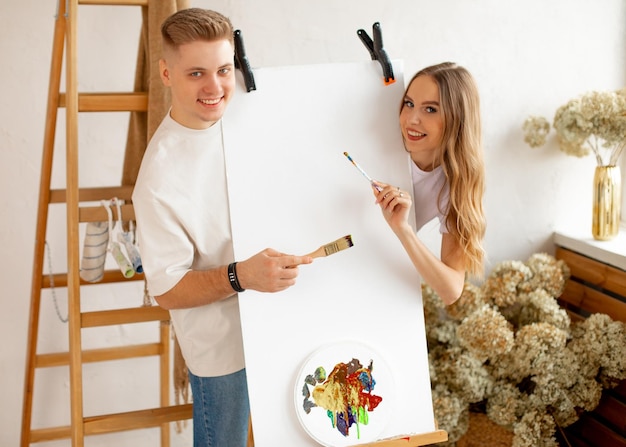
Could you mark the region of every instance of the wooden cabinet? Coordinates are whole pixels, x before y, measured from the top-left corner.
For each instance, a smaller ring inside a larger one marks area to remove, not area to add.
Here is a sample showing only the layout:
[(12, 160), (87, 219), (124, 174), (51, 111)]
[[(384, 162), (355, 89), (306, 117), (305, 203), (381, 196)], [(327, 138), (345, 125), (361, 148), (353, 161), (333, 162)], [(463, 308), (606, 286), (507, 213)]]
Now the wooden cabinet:
[[(559, 301), (560, 305), (567, 310), (573, 321), (581, 320), (593, 313), (605, 313), (615, 320), (626, 322), (626, 271), (620, 269), (557, 245), (555, 258), (565, 261), (571, 270), (571, 276)], [(604, 391), (601, 402), (594, 411), (583, 414), (580, 419), (565, 430), (567, 440), (572, 447), (626, 447), (626, 380), (622, 382), (617, 388)]]

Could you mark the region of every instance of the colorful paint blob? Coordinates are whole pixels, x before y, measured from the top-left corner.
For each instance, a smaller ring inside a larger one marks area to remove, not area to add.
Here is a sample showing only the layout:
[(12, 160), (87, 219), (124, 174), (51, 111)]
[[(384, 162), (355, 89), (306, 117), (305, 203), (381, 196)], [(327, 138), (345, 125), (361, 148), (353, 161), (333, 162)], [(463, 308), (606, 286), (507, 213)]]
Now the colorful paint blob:
[[(303, 404), (304, 411), (309, 414), (312, 408), (319, 407), (326, 410), (332, 428), (337, 430), (344, 436), (349, 436), (351, 428), (354, 424), (357, 431), (357, 438), (360, 439), (360, 425), (367, 425), (369, 421), (369, 413), (375, 410), (383, 398), (372, 393), (376, 383), (372, 374), (374, 361), (370, 360), (368, 367), (364, 367), (355, 357), (349, 363), (337, 363), (327, 378), (323, 367), (318, 367), (313, 374), (305, 376), (302, 392), (304, 397)], [(312, 392), (308, 387), (313, 386)]]

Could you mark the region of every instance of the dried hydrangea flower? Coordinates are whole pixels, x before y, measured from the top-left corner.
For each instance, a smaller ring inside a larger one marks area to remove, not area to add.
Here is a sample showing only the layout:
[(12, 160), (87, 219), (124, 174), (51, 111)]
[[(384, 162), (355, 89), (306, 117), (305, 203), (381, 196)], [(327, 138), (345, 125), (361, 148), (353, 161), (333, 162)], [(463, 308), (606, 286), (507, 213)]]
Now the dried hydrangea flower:
[(529, 116), (524, 122), (522, 127), (524, 135), (524, 141), (532, 148), (543, 146), (546, 142), (547, 136), (550, 130), (550, 124), (546, 118), (537, 116)]
[(553, 125), (557, 133), (560, 149), (567, 154), (579, 157), (587, 156), (591, 151), (591, 147), (583, 145), (592, 133), (593, 126), (583, 114), (581, 110), (581, 102), (580, 98), (574, 98), (558, 108), (555, 113)]
[(564, 395), (562, 398), (553, 403), (551, 410), (551, 414), (555, 420), (558, 425), (562, 427), (566, 427), (576, 422), (579, 418), (579, 414), (577, 408), (567, 395)]
[(519, 373), (523, 376), (529, 376), (539, 374), (547, 369), (553, 368), (554, 354), (565, 348), (567, 337), (566, 332), (547, 323), (540, 322), (527, 325), (519, 329), (515, 336), (515, 341), (514, 350), (516, 367)]
[(552, 407), (558, 402), (567, 398), (566, 390), (561, 385), (555, 374), (551, 373), (545, 373), (532, 376), (531, 381), (533, 382), (534, 386), (532, 393), (541, 401), (542, 405)]
[(547, 410), (545, 406), (539, 397), (533, 394), (527, 394), (524, 392), (522, 392), (522, 398), (518, 405), (518, 422), (527, 413), (531, 411), (535, 411), (540, 410), (545, 412)]
[(458, 340), (456, 336), (456, 331), (458, 326), (458, 322), (451, 320), (443, 320), (438, 323), (439, 324), (427, 326), (426, 330), (428, 345), (433, 346), (438, 344), (453, 345), (458, 345)]
[(525, 262), (532, 272), (532, 277), (524, 284), (519, 287), (526, 291), (532, 291), (540, 288), (545, 290), (554, 297), (559, 297), (563, 292), (567, 280), (570, 276), (570, 270), (566, 263), (562, 260), (558, 260), (552, 256), (545, 253), (535, 253)]
[(560, 149), (567, 154), (580, 157), (593, 153), (599, 166), (606, 165), (614, 165), (624, 146), (624, 136), (626, 132), (626, 99), (621, 91), (607, 92), (600, 92), (592, 91), (573, 99), (556, 110), (553, 126), (557, 133)]
[(464, 400), (471, 404), (483, 401), (487, 396), (491, 394), (494, 383), (494, 380), (482, 363), (475, 357), (467, 352), (464, 352), (458, 360), (456, 365), (457, 369), (457, 376), (451, 383), (458, 388), (458, 393), (462, 396)]
[(598, 405), (602, 396), (602, 386), (593, 378), (584, 377), (580, 376), (574, 386), (568, 390), (567, 394), (569, 398), (576, 407), (581, 408), (587, 411), (593, 411)]
[(515, 358), (512, 348), (510, 351), (504, 354), (491, 357), (489, 359), (485, 364), (486, 367), (489, 371), (496, 381), (509, 381), (515, 384), (524, 377), (519, 375), (515, 365)]
[(626, 324), (619, 321), (613, 321), (608, 315), (597, 313), (592, 315), (585, 320), (572, 325), (572, 340), (569, 345), (570, 349), (584, 359), (585, 372), (587, 376), (595, 376), (596, 372), (601, 371), (602, 378), (608, 384), (622, 380), (626, 378)]
[(431, 374), (431, 382), (434, 384), (438, 384), (445, 385), (450, 391), (452, 387), (450, 384), (451, 375), (450, 370), (455, 358), (462, 352), (462, 348), (458, 346), (451, 347), (442, 345), (438, 345), (429, 351), (429, 361), (435, 371), (435, 380)]
[(514, 335), (511, 324), (496, 310), (486, 305), (480, 308), (464, 319), (457, 329), (457, 335), (460, 345), (467, 349), (481, 361), (502, 355), (511, 350), (514, 340)]
[(491, 394), (494, 380), (490, 375), (488, 370), (484, 367), (483, 363), (467, 351), (457, 346), (443, 350), (439, 349), (435, 358), (430, 357), (436, 372), (437, 383), (445, 384), (449, 390), (457, 394), (467, 403), (476, 403), (481, 401)]
[(602, 377), (615, 379), (615, 381), (620, 381), (626, 379), (626, 324), (619, 321), (612, 321), (605, 329), (603, 338), (605, 342), (606, 347), (600, 360), (600, 373)]
[(554, 419), (543, 410), (537, 410), (528, 411), (514, 427), (514, 435), (512, 447), (558, 447), (558, 444), (554, 436), (556, 431), (556, 425)]
[(460, 321), (486, 303), (485, 302), (481, 288), (469, 282), (466, 282), (462, 293), (459, 299), (452, 304), (446, 307), (447, 316), (455, 320)]
[(566, 345), (566, 349), (557, 349), (552, 352), (552, 362), (548, 366), (541, 374), (544, 375), (550, 375), (550, 379), (554, 384), (559, 386), (564, 389), (569, 389), (574, 386), (579, 377), (580, 365), (580, 358), (576, 356)]
[(451, 392), (444, 386), (434, 386), (432, 391), (434, 414), (439, 427), (447, 432), (448, 436), (448, 443), (451, 445), (457, 441), (466, 433), (469, 426), (469, 409), (467, 404), (457, 395)]
[(528, 281), (532, 276), (532, 270), (521, 261), (505, 261), (498, 264), (484, 282), (481, 288), (485, 299), (490, 301), (500, 308), (512, 305), (517, 301), (518, 291), (518, 285)]
[(522, 403), (523, 398), (519, 389), (511, 383), (504, 381), (498, 381), (494, 386), (492, 394), (487, 401), (486, 412), (490, 419), (501, 426), (512, 427), (514, 423), (518, 421), (520, 404)]
[(525, 306), (520, 310), (518, 324), (521, 326), (541, 322), (550, 324), (565, 331), (568, 331), (571, 323), (571, 321), (566, 311), (560, 307), (556, 299), (543, 289), (538, 289), (528, 293)]

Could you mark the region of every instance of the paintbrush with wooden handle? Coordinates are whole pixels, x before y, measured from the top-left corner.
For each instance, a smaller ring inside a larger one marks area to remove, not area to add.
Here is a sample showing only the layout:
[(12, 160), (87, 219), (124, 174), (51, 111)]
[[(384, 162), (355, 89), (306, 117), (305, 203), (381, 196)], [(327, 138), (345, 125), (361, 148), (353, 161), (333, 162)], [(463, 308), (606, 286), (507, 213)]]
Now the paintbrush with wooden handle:
[(325, 245), (321, 246), (316, 250), (305, 256), (309, 256), (315, 258), (328, 256), (351, 247), (353, 246), (353, 243), (351, 235), (347, 235), (345, 236)]

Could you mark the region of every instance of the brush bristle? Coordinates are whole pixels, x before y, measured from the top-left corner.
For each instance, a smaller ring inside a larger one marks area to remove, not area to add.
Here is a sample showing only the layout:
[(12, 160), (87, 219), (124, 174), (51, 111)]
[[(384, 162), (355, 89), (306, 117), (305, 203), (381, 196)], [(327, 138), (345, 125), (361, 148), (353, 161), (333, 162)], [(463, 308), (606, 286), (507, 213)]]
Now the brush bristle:
[(330, 255), (342, 250), (349, 248), (353, 246), (352, 238), (351, 235), (347, 235), (335, 241), (324, 246), (326, 256)]

